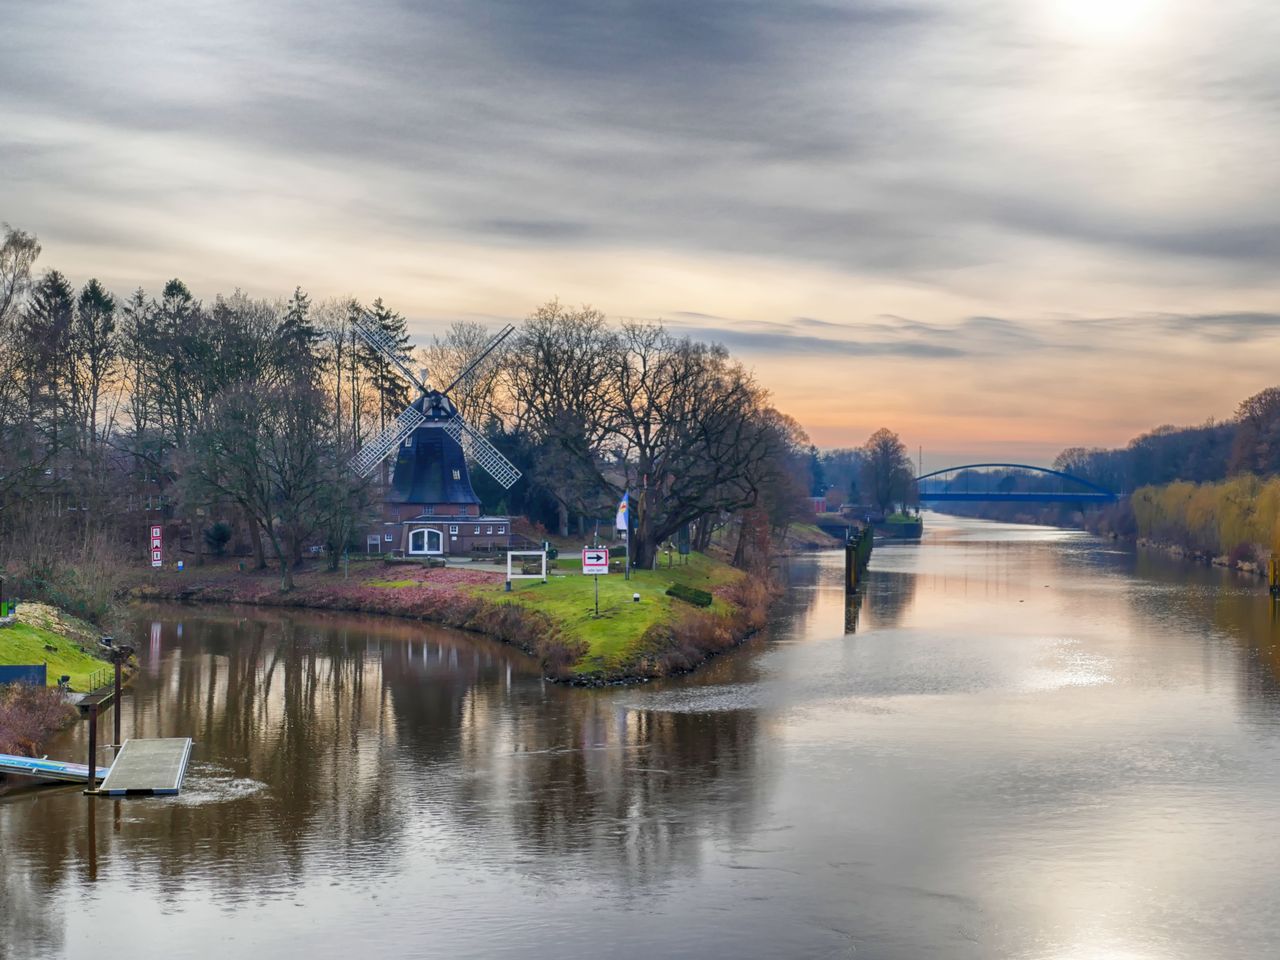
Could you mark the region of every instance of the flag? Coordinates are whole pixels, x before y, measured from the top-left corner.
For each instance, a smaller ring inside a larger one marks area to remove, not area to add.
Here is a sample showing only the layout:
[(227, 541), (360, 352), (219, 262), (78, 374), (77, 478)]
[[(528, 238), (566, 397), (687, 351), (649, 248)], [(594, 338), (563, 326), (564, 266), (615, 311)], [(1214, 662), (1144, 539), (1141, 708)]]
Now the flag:
[(618, 505), (615, 523), (615, 530), (625, 531), (629, 529), (629, 515), (628, 494), (625, 492)]

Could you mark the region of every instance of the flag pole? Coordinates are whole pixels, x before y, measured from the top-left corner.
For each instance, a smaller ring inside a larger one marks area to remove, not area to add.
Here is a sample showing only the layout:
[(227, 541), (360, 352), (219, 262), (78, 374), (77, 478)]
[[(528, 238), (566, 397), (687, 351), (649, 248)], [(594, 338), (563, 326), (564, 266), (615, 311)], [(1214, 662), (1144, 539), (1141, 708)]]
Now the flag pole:
[(624, 494), (621, 504), (625, 525), (622, 530), (626, 547), (626, 552), (624, 572), (624, 579), (629, 582), (631, 569), (631, 560), (630, 529), (631, 525), (630, 518), (631, 514), (629, 498), (629, 492), (624, 490)]

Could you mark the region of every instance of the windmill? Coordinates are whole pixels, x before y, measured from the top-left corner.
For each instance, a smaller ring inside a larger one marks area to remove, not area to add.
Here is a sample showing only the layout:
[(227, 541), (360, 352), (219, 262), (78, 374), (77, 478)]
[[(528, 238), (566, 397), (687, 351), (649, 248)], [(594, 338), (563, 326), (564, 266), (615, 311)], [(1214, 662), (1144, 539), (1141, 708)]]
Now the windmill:
[[(353, 328), (369, 347), (399, 371), (418, 390), (418, 395), (385, 430), (366, 443), (350, 461), (357, 475), (368, 476), (393, 453), (397, 454), (390, 487), (384, 496), (384, 519), (387, 524), (421, 524), (430, 520), (459, 521), (449, 525), (450, 540), (461, 547), (475, 546), (474, 538), (488, 536), (490, 546), (506, 542), (508, 525), (505, 518), (480, 518), (480, 503), (471, 486), (467, 460), (473, 461), (507, 490), (521, 477), (521, 472), (476, 429), (461, 416), (449, 393), (477, 376), (480, 367), (516, 328), (509, 324), (492, 339), (448, 386), (439, 391), (428, 386), (424, 369), (419, 377), (404, 363), (397, 345), (367, 312), (361, 311), (353, 316)], [(407, 528), (402, 539), (408, 553), (444, 553), (444, 529), (437, 524), (428, 529)], [(493, 522), (477, 523), (477, 519), (498, 522), (501, 532), (496, 541)]]

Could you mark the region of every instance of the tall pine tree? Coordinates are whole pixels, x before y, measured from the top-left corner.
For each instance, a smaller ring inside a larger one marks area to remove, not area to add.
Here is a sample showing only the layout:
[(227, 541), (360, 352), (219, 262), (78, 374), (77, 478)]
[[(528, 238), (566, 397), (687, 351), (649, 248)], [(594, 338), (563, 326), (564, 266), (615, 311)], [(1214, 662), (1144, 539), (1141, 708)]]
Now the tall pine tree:
[[(371, 385), (377, 399), (379, 428), (383, 429), (403, 411), (410, 401), (409, 386), (396, 367), (382, 353), (365, 347)], [(368, 313), (375, 325), (393, 345), (400, 360), (408, 366), (412, 363), (406, 319), (400, 314), (385, 306), (379, 297), (373, 303)]]

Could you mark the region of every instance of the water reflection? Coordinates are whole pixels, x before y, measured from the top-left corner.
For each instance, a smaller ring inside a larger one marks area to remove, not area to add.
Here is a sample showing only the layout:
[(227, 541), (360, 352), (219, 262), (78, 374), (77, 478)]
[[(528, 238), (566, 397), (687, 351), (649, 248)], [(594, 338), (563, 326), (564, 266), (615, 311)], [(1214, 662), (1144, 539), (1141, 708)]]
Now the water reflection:
[[(750, 712), (724, 713), (710, 719), (617, 706), (609, 698), (544, 683), (530, 660), (512, 649), (467, 635), (422, 625), (320, 615), (153, 608), (141, 611), (135, 628), (150, 639), (146, 663), (125, 704), (125, 736), (191, 735), (197, 743), (184, 794), (175, 799), (113, 802), (83, 798), (75, 788), (27, 793), (0, 805), (0, 842), (6, 854), (0, 889), (0, 940), (34, 956), (62, 950), (61, 931), (70, 921), (56, 909), (85, 896), (85, 884), (108, 880), (107, 900), (144, 888), (151, 897), (177, 902), (196, 885), (208, 902), (224, 908), (294, 895), (319, 875), (355, 885), (414, 870), (404, 859), (424, 829), (460, 838), (462, 845), (439, 853), (547, 879), (573, 875), (584, 859), (628, 886), (639, 887), (697, 868), (706, 831), (745, 830), (752, 822), (750, 798), (765, 785), (754, 761), (757, 720)], [(82, 730), (56, 745), (59, 756), (83, 753)]]
[[(524, 655), (476, 637), (409, 622), (262, 610), (140, 609), (145, 667), (124, 705), (126, 734), (195, 736), (195, 763), (182, 797), (104, 802), (67, 788), (0, 799), (0, 956), (100, 955), (103, 943), (127, 944), (136, 955), (207, 956), (233, 951), (275, 954), (549, 958), (610, 956), (976, 958), (1263, 956), (1280, 931), (1268, 908), (1273, 864), (1280, 854), (1280, 624), (1259, 583), (1058, 531), (933, 518), (924, 544), (879, 546), (857, 602), (844, 597), (840, 552), (796, 559), (771, 632), (687, 678), (629, 688), (582, 692), (545, 683)], [(79, 757), (83, 731), (71, 732), (50, 753)]]

